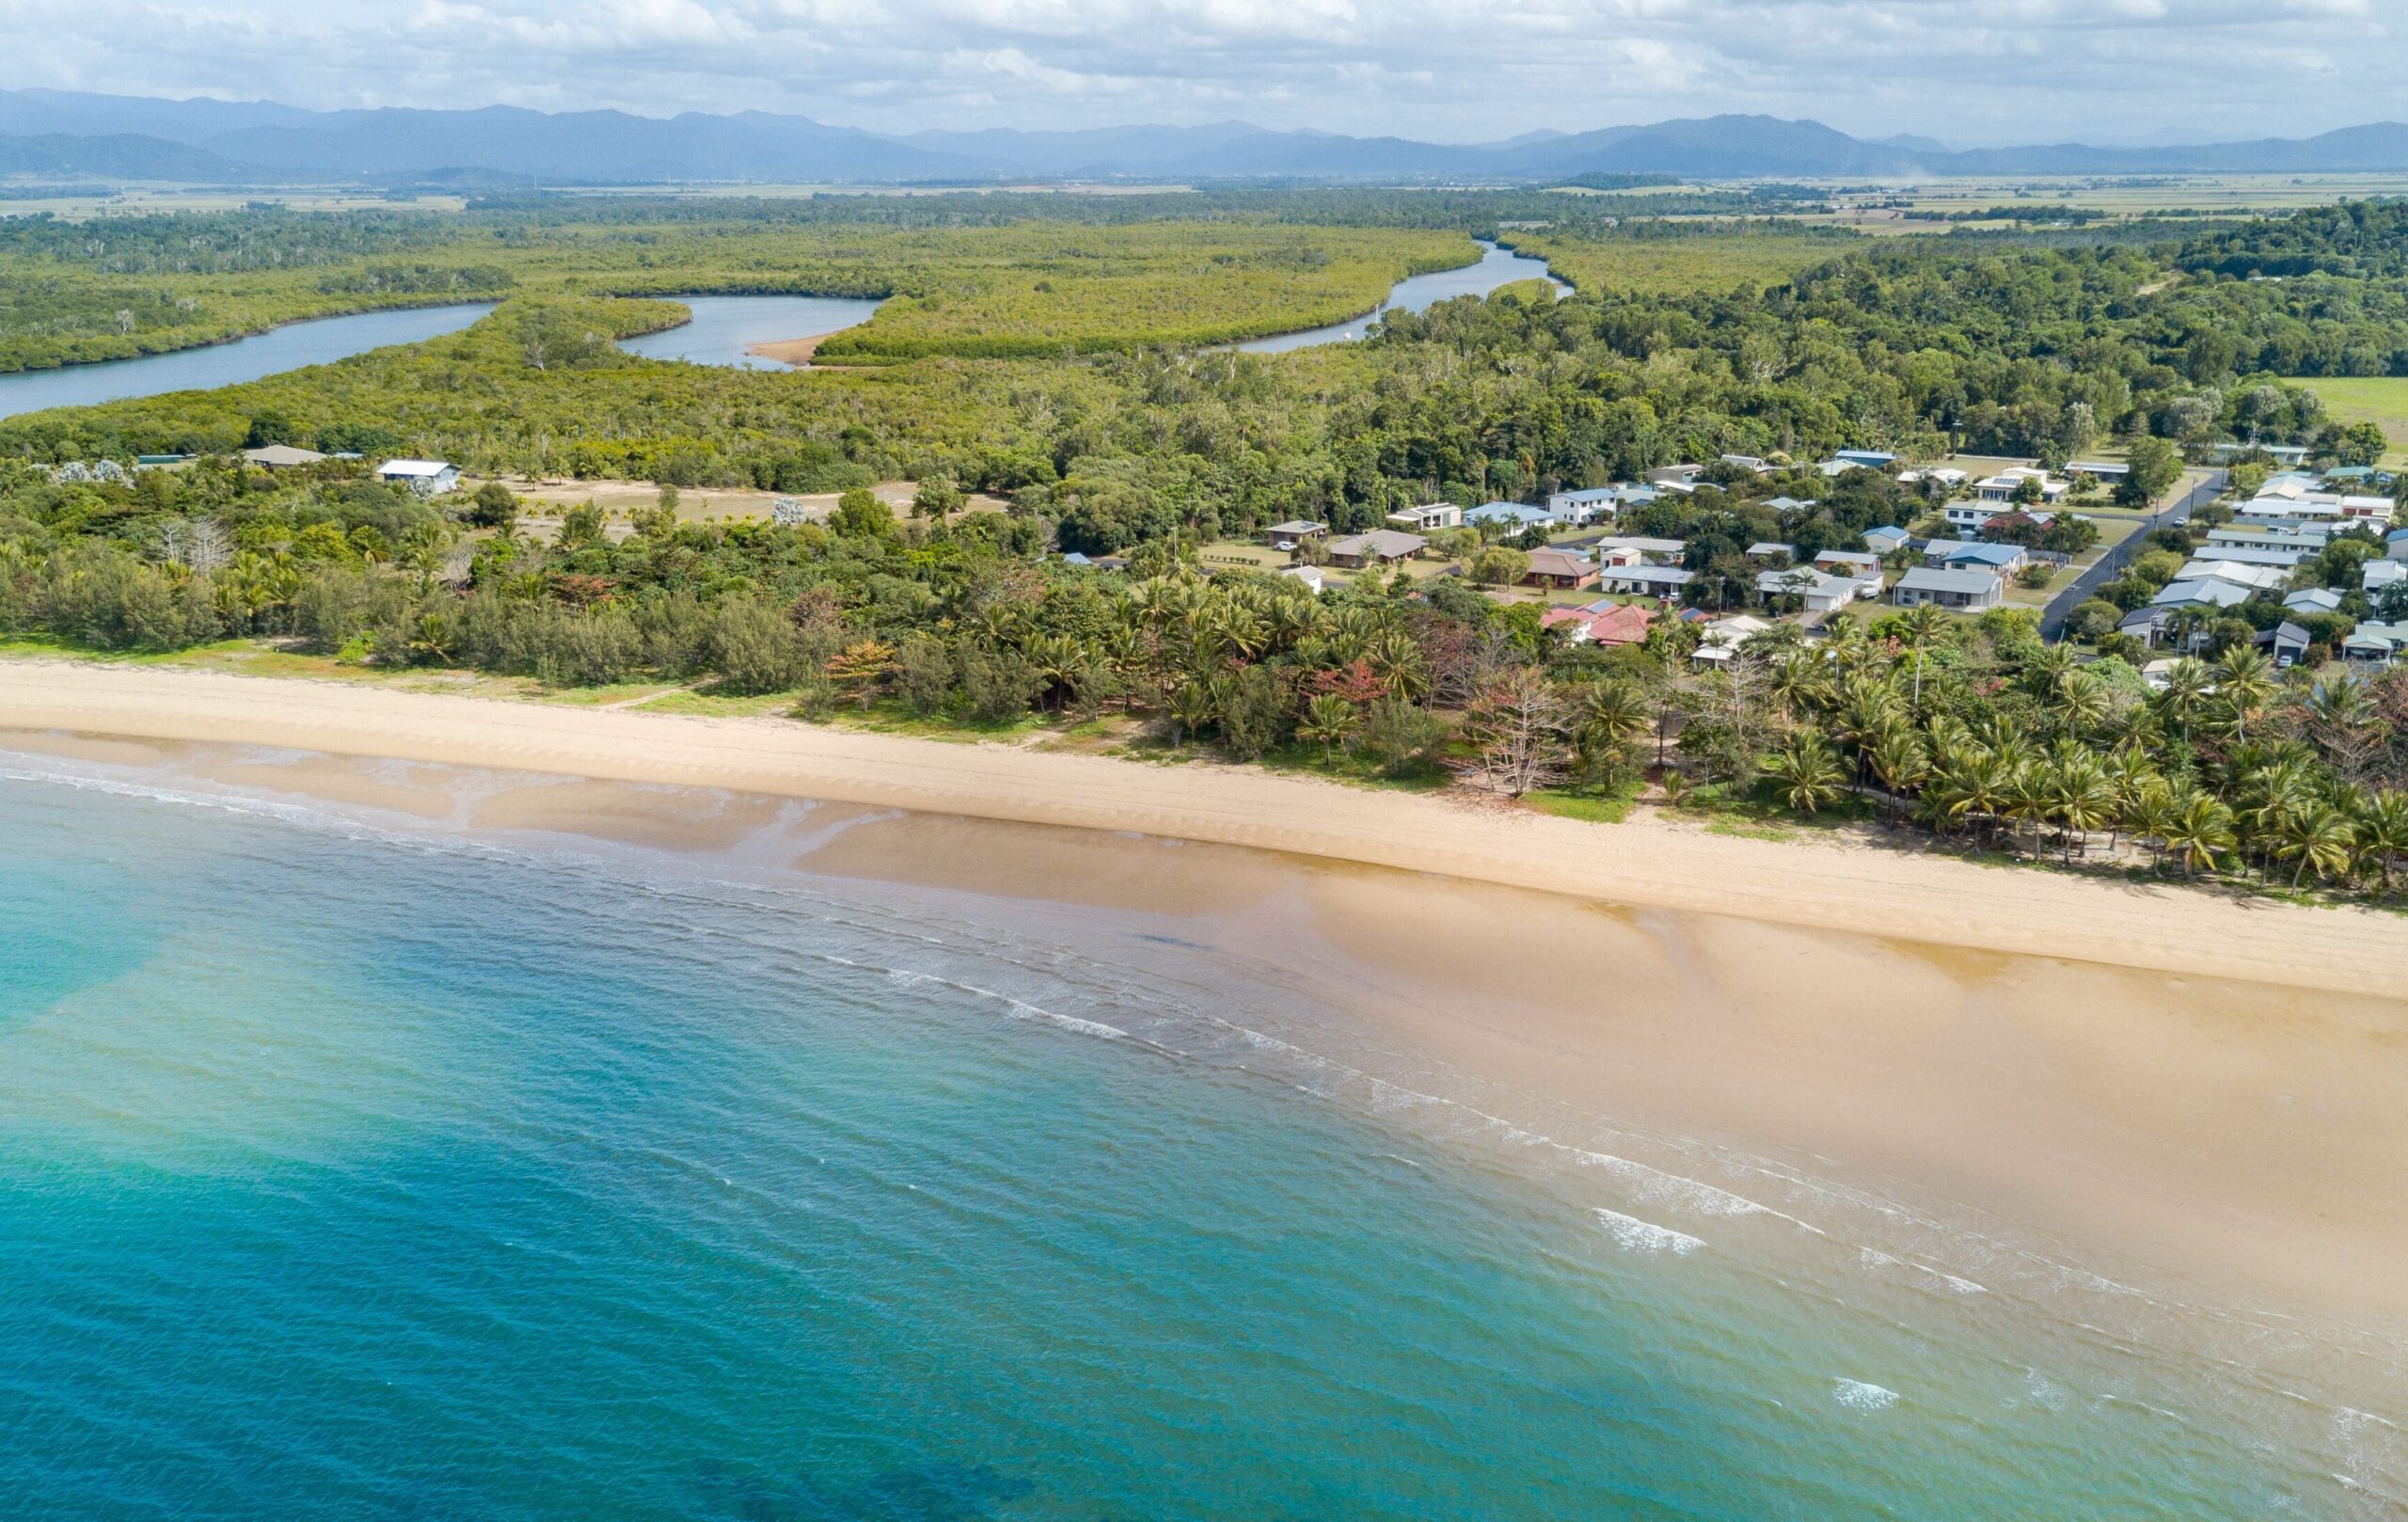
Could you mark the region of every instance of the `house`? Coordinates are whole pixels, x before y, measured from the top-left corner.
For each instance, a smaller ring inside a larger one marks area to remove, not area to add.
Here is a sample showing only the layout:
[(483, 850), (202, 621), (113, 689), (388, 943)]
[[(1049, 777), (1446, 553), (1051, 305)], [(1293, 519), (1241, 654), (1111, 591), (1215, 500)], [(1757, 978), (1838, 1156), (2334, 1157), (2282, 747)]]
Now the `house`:
[(1624, 550), (1635, 551), (1645, 563), (1665, 564), (1678, 563), (1686, 554), (1686, 541), (1673, 539), (1641, 536), (1604, 536), (1597, 540), (1594, 547), (1600, 552)]
[(2345, 661), (2366, 664), (2390, 664), (2408, 647), (2408, 623), (2386, 623), (2368, 621), (2359, 624), (2340, 646), (2340, 655)]
[(387, 460), (377, 470), (378, 479), (404, 485), (422, 496), (439, 495), (457, 489), (461, 474), (456, 467), (443, 461), (409, 459)]
[(1391, 530), (1376, 530), (1366, 533), (1335, 540), (1328, 546), (1330, 561), (1339, 565), (1351, 568), (1389, 565), (1417, 558), (1426, 551), (1430, 541), (1420, 536)]
[(1869, 549), (1877, 555), (1885, 557), (1910, 543), (1912, 538), (1905, 530), (1892, 526), (1882, 526), (1866, 530), (1862, 536)]
[(1719, 456), (1719, 463), (1760, 473), (1764, 472), (1766, 468), (1766, 461), (1759, 457), (1732, 453), (1725, 453)]
[(2117, 633), (2140, 640), (2145, 646), (2153, 647), (2165, 633), (2172, 620), (2173, 609), (2150, 606), (2136, 610), (2124, 617), (2117, 626)]
[(2370, 595), (2408, 580), (2408, 562), (2384, 559), (2369, 559), (2362, 564), (2362, 591)]
[(2221, 557), (2202, 557), (2192, 558), (2177, 574), (2175, 580), (2213, 579), (2226, 580), (2249, 587), (2256, 591), (2277, 592), (2283, 590), (2290, 579), (2288, 567), (2278, 564), (2261, 564)]
[(1291, 552), (1304, 542), (1326, 537), (1329, 531), (1326, 524), (1309, 520), (1291, 520), (1272, 526), (1265, 531), (1266, 541), (1273, 549)]
[(1564, 628), (1567, 641), (1575, 644), (1591, 643), (1612, 646), (1643, 642), (1655, 616), (1649, 610), (1608, 602), (1576, 609), (1551, 607), (1541, 613), (1541, 628)]
[(1983, 610), (2002, 605), (2005, 589), (2002, 577), (1988, 568), (1939, 569), (1925, 567), (1908, 571), (1900, 579), (1893, 592), (1893, 602), (1901, 607), (1930, 605), (1959, 610)]
[(1386, 521), (1405, 531), (1426, 534), (1437, 530), (1460, 528), (1464, 520), (1463, 508), (1451, 502), (1434, 502), (1388, 513)]
[(1753, 566), (1784, 565), (1794, 563), (1797, 557), (1794, 546), (1773, 542), (1758, 542), (1748, 547), (1744, 558)]
[(1551, 527), (1555, 520), (1546, 510), (1527, 505), (1493, 500), (1467, 511), (1464, 515), (1465, 524), (1476, 526), (1497, 525), (1509, 534), (1521, 532), (1531, 527)]
[(2408, 529), (2390, 531), (2385, 537), (2385, 558), (2400, 561), (2408, 561)]
[(2308, 552), (2298, 549), (2269, 549), (2235, 547), (2226, 544), (2211, 542), (2195, 560), (2249, 567), (2255, 572), (2279, 571), (2293, 568), (2308, 557)]
[(1950, 489), (1962, 486), (1972, 479), (1970, 472), (1952, 467), (1941, 467), (1911, 471), (1901, 472), (1895, 479), (1902, 484), (1919, 484), (1927, 481)]
[(2069, 490), (2069, 484), (2038, 468), (2016, 466), (1975, 483), (1975, 495), (1982, 501), (2004, 503), (2015, 500), (2019, 491), (2024, 490), (2026, 482), (2036, 483), (2040, 500), (2051, 503), (2061, 501)]
[(1311, 565), (1293, 565), (1282, 569), (1277, 573), (1282, 577), (1298, 581), (1314, 594), (1318, 594), (1323, 590), (1326, 578), (1322, 567)]
[(2167, 657), (2150, 660), (2142, 666), (2140, 673), (2144, 684), (2152, 691), (2164, 691), (2171, 687), (2172, 673), (2181, 657)]
[(1647, 471), (1644, 476), (1645, 481), (1656, 485), (1684, 488), (1695, 485), (1703, 473), (1703, 467), (1694, 464), (1680, 464)]
[(2332, 524), (2303, 521), (2295, 524), (2232, 525), (2210, 528), (2207, 535), (2209, 550), (2219, 555), (2237, 550), (2266, 552), (2290, 552), (2302, 559), (2322, 551), (2335, 530)]
[(1970, 543), (1951, 546), (1935, 545), (1927, 556), (1927, 563), (1934, 568), (1944, 570), (1984, 570), (2002, 577), (2020, 570), (2030, 560), (2024, 547), (2003, 544)]
[(318, 452), (286, 444), (276, 444), (243, 452), (243, 457), (247, 463), (270, 469), (288, 468), (319, 463), (326, 459), (326, 455)]
[(2130, 476), (2130, 465), (2120, 463), (2100, 461), (2075, 461), (2067, 463), (2065, 468), (2068, 475), (2087, 475), (2103, 484), (2112, 485), (2121, 483)]
[(2227, 440), (2215, 443), (2211, 448), (2214, 463), (2225, 464), (2260, 452), (2285, 467), (2295, 468), (2304, 465), (2310, 452), (2306, 446), (2274, 445)]
[(1648, 610), (1633, 606), (1607, 604), (1602, 610), (1591, 610), (1594, 614), (1588, 626), (1589, 641), (1601, 645), (1624, 645), (1644, 642), (1656, 615)]
[(2193, 608), (2226, 609), (2249, 600), (2259, 589), (2248, 584), (2212, 577), (2173, 581), (2163, 588), (2152, 598), (2152, 606), (2171, 610)]
[(1861, 449), (1842, 449), (1834, 452), (1832, 458), (1851, 466), (1877, 469), (1894, 464), (1899, 457), (1893, 452)]
[(1879, 577), (1880, 558), (1873, 552), (1838, 549), (1824, 549), (1814, 558), (1814, 565), (1830, 574), (1858, 577)]
[(1804, 511), (1816, 505), (1815, 499), (1798, 499), (1784, 494), (1766, 500), (1764, 505), (1776, 512)]
[(2271, 653), (2277, 668), (2287, 668), (2305, 659), (2314, 640), (2306, 629), (2286, 620), (2273, 628), (2258, 632), (2253, 641), (2253, 644)]
[(1827, 614), (1861, 597), (1877, 596), (1883, 585), (1877, 577), (1867, 582), (1853, 577), (1830, 575), (1808, 566), (1763, 570), (1755, 579), (1756, 595), (1766, 601), (1788, 596), (1798, 597), (1803, 613)]
[(1692, 653), (1692, 659), (1702, 663), (1719, 665), (1733, 659), (1747, 642), (1758, 635), (1769, 631), (1773, 626), (1764, 620), (1741, 614), (1717, 619), (1705, 625), (1700, 643)]
[(1608, 486), (1550, 493), (1546, 500), (1546, 512), (1556, 521), (1579, 526), (1594, 521), (1599, 516), (1612, 515), (1622, 496), (1618, 487)]
[(1599, 573), (1597, 565), (1582, 555), (1565, 549), (1541, 548), (1529, 552), (1529, 569), (1522, 579), (1522, 584), (1561, 590), (1576, 590), (1596, 584)]
[(2328, 588), (2309, 588), (2291, 593), (2284, 598), (2283, 605), (2287, 611), (2311, 613), (2327, 613), (2338, 611), (2342, 599), (2341, 594)]
[(1678, 567), (1650, 564), (1601, 568), (1597, 586), (1604, 592), (1626, 595), (1643, 595), (1676, 599), (1691, 579), (1691, 572)]

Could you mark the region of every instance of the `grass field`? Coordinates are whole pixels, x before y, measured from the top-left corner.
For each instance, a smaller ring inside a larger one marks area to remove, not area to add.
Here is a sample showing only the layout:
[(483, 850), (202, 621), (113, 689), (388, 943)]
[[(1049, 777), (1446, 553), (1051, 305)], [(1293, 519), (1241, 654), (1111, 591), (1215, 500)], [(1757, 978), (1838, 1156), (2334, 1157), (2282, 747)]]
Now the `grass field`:
[(1511, 240), (1517, 250), (1545, 258), (1554, 272), (1581, 291), (1674, 293), (1695, 291), (1726, 292), (1742, 284), (1759, 289), (1779, 284), (1799, 271), (1840, 257), (1861, 245), (1855, 234), (1838, 231), (1823, 234), (1733, 232), (1672, 238), (1579, 238), (1547, 231), (1515, 232)]
[(2384, 459), (2387, 466), (2408, 465), (2408, 377), (2352, 377), (2348, 378), (2295, 378), (2289, 383), (2312, 388), (2331, 414), (2344, 422), (2371, 422), (2382, 429), (2392, 443)]

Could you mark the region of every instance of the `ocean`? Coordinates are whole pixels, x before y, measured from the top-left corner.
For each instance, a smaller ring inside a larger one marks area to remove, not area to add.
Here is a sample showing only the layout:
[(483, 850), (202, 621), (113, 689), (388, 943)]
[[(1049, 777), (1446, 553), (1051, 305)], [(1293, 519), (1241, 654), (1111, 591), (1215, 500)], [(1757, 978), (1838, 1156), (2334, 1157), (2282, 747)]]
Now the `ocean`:
[(1022, 920), (947, 896), (721, 868), (708, 859), (499, 839), (13, 761), (0, 771), (0, 1509), (8, 1518), (2250, 1518), (2397, 1515), (2398, 1417), (2278, 1388), (2247, 1366), (2262, 1327), (2175, 1353), (2081, 1301), (1949, 1275), (1840, 1229), (1547, 1136), (1535, 1124), (1389, 1075), (1239, 959), (1110, 914)]

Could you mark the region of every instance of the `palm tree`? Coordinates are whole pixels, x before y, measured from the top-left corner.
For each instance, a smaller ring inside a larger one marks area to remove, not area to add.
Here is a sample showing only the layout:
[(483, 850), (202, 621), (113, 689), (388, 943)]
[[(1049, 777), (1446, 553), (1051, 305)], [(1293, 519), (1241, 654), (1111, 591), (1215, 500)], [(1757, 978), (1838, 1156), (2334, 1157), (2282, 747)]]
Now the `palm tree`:
[(2068, 833), (2065, 859), (2071, 864), (2077, 840), (2086, 855), (2088, 832), (2113, 820), (2116, 800), (2109, 772), (2095, 754), (2083, 752), (2059, 759), (2048, 769), (2053, 798), (2052, 813)]
[(1945, 627), (1948, 616), (1930, 603), (1921, 603), (1908, 610), (1901, 621), (1915, 658), (1912, 698), (1913, 706), (1919, 716), (1921, 710), (1920, 696), (1925, 661), (1924, 650)]
[(2264, 705), (2279, 688), (2272, 659), (2266, 654), (2253, 647), (2237, 647), (2227, 653), (2216, 668), (2217, 690), (2232, 713), (2237, 743), (2246, 743), (2246, 723), (2249, 713)]
[(2004, 811), (2020, 825), (2030, 824), (2033, 833), (2032, 854), (2036, 859), (2039, 853), (2039, 839), (2043, 825), (2055, 814), (2056, 801), (2053, 769), (2044, 762), (2036, 759), (2025, 761), (2015, 767), (2006, 791)]
[(1869, 751), (1872, 769), (1891, 792), (1903, 796), (1916, 790), (1932, 771), (1929, 753), (1923, 739), (1911, 727), (1900, 721), (1879, 732)]
[(2177, 660), (2165, 674), (2166, 685), (2156, 699), (2157, 711), (2165, 721), (2187, 740), (2191, 728), (2215, 689), (2213, 674), (2206, 664), (2194, 658), (2185, 657)]
[(2163, 835), (2168, 848), (2182, 856), (2186, 880), (2191, 879), (2202, 862), (2211, 865), (2220, 853), (2233, 848), (2236, 839), (2232, 813), (2221, 801), (2194, 788), (2177, 798)]
[(1313, 697), (1307, 705), (1297, 729), (1298, 738), (1323, 745), (1325, 768), (1334, 764), (1334, 748), (1352, 733), (1359, 718), (1355, 707), (1339, 693), (1329, 692)]
[(2353, 827), (2346, 816), (2331, 805), (2317, 803), (2289, 814), (2279, 824), (2277, 855), (2284, 859), (2297, 858), (2299, 864), (2289, 885), (2296, 892), (2306, 871), (2313, 865), (2321, 880), (2347, 874), (2354, 859), (2357, 842)]
[(2392, 893), (2393, 861), (2408, 852), (2408, 793), (2383, 790), (2358, 794), (2353, 811), (2362, 859), (2372, 864), (2380, 873), (2382, 894), (2387, 898)]
[(1819, 734), (1807, 733), (1795, 737), (1766, 763), (1766, 773), (1776, 781), (1778, 792), (1788, 808), (1802, 814), (1816, 814), (1840, 799), (1846, 791), (1846, 772), (1835, 752)]
[(1213, 694), (1204, 683), (1190, 680), (1172, 692), (1167, 706), (1173, 728), (1172, 742), (1175, 747), (1186, 738), (1199, 733), (1212, 722), (1219, 708)]
[(2111, 691), (2102, 678), (2089, 671), (2068, 670), (2057, 681), (2054, 709), (2062, 735), (2077, 737), (2093, 731), (2106, 720), (2112, 705)]
[(2111, 825), (2111, 851), (2115, 850), (2126, 821), (2131, 818), (2145, 791), (2156, 785), (2162, 785), (2162, 779), (2144, 750), (2137, 744), (2128, 742), (2112, 753), (2108, 760), (2108, 781), (2115, 798), (2116, 818)]
[(1628, 680), (1611, 679), (1589, 685), (1581, 693), (1573, 717), (1570, 735), (1576, 754), (1584, 770), (1600, 775), (1611, 767), (1652, 723), (1651, 709), (1643, 694)]
[(2124, 826), (2138, 839), (2149, 845), (2156, 858), (2155, 868), (2161, 872), (2167, 848), (2166, 836), (2178, 811), (2177, 795), (2162, 776), (2151, 775), (2124, 805), (2122, 818)]

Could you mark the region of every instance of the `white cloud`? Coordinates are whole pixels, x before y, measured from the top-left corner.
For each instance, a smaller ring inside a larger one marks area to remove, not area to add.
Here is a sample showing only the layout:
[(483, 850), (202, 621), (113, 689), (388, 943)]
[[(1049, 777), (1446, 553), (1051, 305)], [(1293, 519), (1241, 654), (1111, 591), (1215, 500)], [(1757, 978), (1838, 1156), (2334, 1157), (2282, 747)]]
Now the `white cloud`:
[(1738, 110), (1814, 118), (1861, 134), (1911, 131), (1968, 143), (2104, 139), (2183, 127), (2220, 136), (2296, 135), (2393, 114), (2404, 34), (2395, 0), (22, 0), (0, 9), (1, 85), (278, 101), (306, 105), (528, 103), (550, 108), (612, 106), (651, 115), (763, 108), (875, 127), (1067, 126), (1249, 118), (1266, 125), (1466, 139)]

